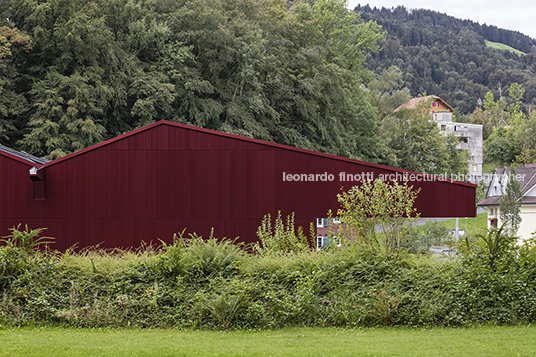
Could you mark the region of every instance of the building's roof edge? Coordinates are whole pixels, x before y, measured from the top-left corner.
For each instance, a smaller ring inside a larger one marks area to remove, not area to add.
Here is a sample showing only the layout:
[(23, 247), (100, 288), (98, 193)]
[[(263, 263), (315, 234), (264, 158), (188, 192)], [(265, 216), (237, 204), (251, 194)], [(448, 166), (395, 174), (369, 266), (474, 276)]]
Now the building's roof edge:
[(22, 151), (22, 152), (8, 147), (4, 145), (0, 144), (0, 153), (10, 158), (36, 167), (40, 167), (45, 164), (50, 161), (43, 158), (40, 158)]
[(415, 175), (419, 177), (427, 178), (430, 181), (437, 181), (457, 184), (469, 187), (477, 187), (477, 185), (466, 182), (452, 180), (427, 174), (415, 172), (367, 162), (309, 150), (281, 144), (241, 136), (193, 126), (169, 121), (162, 120), (110, 139), (95, 145), (46, 163), (43, 167), (47, 167), (52, 166), (108, 145), (162, 125), (172, 126), (205, 133), (258, 144), (286, 150), (288, 150), (321, 157), (358, 164), (374, 168), (387, 170), (409, 175)]
[(426, 101), (430, 99), (435, 99), (439, 101), (443, 104), (452, 112), (454, 111), (454, 108), (450, 106), (447, 102), (440, 97), (435, 95), (429, 95), (427, 96), (421, 97), (417, 97), (413, 98), (409, 101), (401, 105), (393, 111), (395, 112), (399, 112), (398, 111), (403, 109), (407, 109), (411, 110), (416, 108), (417, 104), (423, 101)]

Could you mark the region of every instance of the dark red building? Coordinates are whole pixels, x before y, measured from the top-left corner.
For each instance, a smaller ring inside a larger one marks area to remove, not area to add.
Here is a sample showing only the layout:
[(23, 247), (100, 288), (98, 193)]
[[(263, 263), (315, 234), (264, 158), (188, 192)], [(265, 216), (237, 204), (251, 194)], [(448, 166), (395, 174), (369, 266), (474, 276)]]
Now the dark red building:
[(403, 175), (408, 175), (411, 184), (422, 189), (415, 204), (422, 217), (475, 217), (475, 185), (461, 182), (434, 180), (427, 176), (388, 167), (165, 121), (161, 121), (50, 162), (0, 149), (0, 237), (9, 234), (9, 229), (21, 223), (33, 228), (47, 227), (46, 235), (56, 238), (55, 248), (62, 250), (76, 244), (79, 248), (99, 244), (103, 247), (121, 247), (138, 246), (141, 241), (170, 241), (174, 233), (184, 230), (207, 236), (213, 226), (217, 237), (237, 237), (246, 242), (256, 241), (256, 231), (266, 213), (274, 215), (280, 210), (285, 216), (295, 211), (296, 223), (308, 231), (309, 223), (326, 216), (328, 209), (337, 210), (336, 194), (356, 184), (358, 179), (383, 177), (401, 180)]

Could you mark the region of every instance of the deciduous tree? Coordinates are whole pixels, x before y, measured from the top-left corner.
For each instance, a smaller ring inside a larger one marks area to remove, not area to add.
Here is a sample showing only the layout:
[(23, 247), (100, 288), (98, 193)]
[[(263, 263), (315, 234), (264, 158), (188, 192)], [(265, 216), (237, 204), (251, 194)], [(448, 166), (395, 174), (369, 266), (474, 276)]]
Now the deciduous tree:
[(376, 178), (374, 181), (365, 181), (359, 186), (355, 186), (346, 192), (337, 195), (340, 206), (337, 215), (343, 223), (341, 230), (346, 241), (367, 246), (376, 252), (383, 252), (389, 254), (394, 254), (400, 251), (402, 240), (409, 231), (415, 214), (416, 209), (414, 205), (419, 190), (415, 190), (405, 182), (400, 184), (396, 181), (389, 183)]

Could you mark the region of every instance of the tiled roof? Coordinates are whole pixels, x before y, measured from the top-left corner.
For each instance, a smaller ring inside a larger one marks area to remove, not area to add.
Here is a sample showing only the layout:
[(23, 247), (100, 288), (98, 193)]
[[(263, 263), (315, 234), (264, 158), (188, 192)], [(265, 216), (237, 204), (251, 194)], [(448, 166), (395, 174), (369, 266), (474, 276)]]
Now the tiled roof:
[(523, 201), (522, 199), (523, 204), (536, 204), (536, 197), (530, 196), (528, 197), (523, 197)]
[(23, 151), (18, 151), (10, 148), (6, 146), (0, 144), (0, 151), (2, 151), (19, 158), (33, 163), (38, 165), (42, 165), (48, 162), (50, 161), (43, 158), (42, 158), (34, 156)]
[[(516, 174), (519, 175), (520, 188), (523, 195), (524, 195), (533, 188), (536, 184), (536, 164), (528, 164), (521, 167), (515, 168)], [(499, 205), (501, 196), (488, 196), (477, 205), (484, 206)], [(494, 172), (494, 176), (502, 177), (502, 175), (511, 173), (511, 168), (507, 167), (508, 168), (497, 168)], [(536, 204), (536, 197), (527, 196), (529, 197), (523, 197), (522, 204)], [(489, 187), (488, 192), (489, 194)], [(491, 182), (490, 185), (491, 188)]]
[(478, 203), (479, 206), (486, 206), (499, 205), (501, 196), (490, 196), (492, 197), (487, 197), (483, 200)]
[(395, 109), (394, 112), (396, 112), (402, 109), (413, 109), (422, 101), (426, 101), (430, 99), (435, 99), (435, 100), (440, 102), (446, 106), (451, 110), (449, 111), (454, 111), (454, 109), (440, 97), (433, 95), (428, 95), (430, 96), (419, 97), (413, 98), (408, 102)]

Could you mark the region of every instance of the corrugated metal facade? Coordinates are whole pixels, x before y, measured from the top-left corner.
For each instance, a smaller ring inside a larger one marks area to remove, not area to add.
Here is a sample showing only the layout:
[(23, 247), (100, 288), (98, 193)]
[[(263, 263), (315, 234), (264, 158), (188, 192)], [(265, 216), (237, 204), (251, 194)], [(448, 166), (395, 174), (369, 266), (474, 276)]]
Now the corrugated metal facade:
[[(34, 165), (0, 153), (0, 236), (9, 234), (8, 229), (20, 223), (27, 224), (32, 228), (47, 227), (46, 235), (56, 237), (55, 249), (63, 250), (77, 243), (78, 248), (99, 244), (104, 247), (122, 247), (137, 246), (143, 241), (171, 240), (174, 233), (187, 229), (206, 237), (214, 226), (216, 236), (233, 238), (239, 236), (242, 241), (250, 242), (256, 240), (256, 230), (265, 214), (275, 215), (279, 209), (285, 215), (296, 212), (296, 223), (308, 231), (309, 223), (320, 217), (325, 217), (328, 209), (337, 210), (336, 195), (342, 187), (348, 190), (354, 183), (338, 181), (340, 172), (355, 174), (370, 172), (376, 177), (381, 174), (401, 174), (406, 171), (289, 147), (169, 122), (162, 121), (46, 164), (40, 167), (46, 174), (46, 200), (34, 200), (32, 182), (27, 171)], [(471, 217), (475, 215), (475, 186), (467, 183), (436, 181), (413, 181), (414, 186), (423, 188), (415, 204), (422, 217)], [(283, 180), (283, 174), (333, 174), (334, 181), (292, 182)]]

